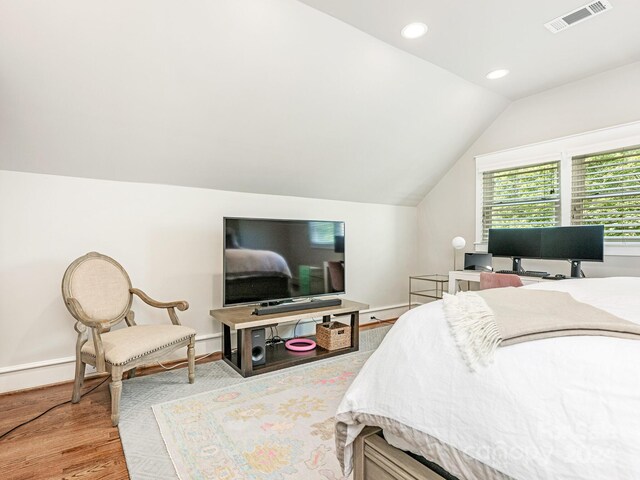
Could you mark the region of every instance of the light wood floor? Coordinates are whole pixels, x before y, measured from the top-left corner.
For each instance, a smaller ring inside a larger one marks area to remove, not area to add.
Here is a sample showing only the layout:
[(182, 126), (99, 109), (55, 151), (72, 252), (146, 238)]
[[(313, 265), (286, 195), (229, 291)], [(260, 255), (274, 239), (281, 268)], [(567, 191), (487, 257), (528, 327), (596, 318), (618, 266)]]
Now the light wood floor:
[[(40, 418), (18, 429), (0, 441), (0, 476), (3, 480), (88, 479), (120, 480), (129, 478), (118, 430), (111, 426), (109, 389), (108, 381), (86, 396), (77, 404), (66, 404), (51, 411)], [(0, 434), (41, 413), (52, 406), (71, 398), (72, 386), (70, 382), (57, 385), (0, 395)], [(107, 377), (98, 377), (85, 381), (84, 391), (89, 391)], [(161, 367), (149, 367), (138, 374), (147, 375), (162, 371)], [(362, 330), (392, 323), (392, 320), (361, 326)], [(221, 354), (215, 354), (197, 363), (199, 364), (219, 359)]]

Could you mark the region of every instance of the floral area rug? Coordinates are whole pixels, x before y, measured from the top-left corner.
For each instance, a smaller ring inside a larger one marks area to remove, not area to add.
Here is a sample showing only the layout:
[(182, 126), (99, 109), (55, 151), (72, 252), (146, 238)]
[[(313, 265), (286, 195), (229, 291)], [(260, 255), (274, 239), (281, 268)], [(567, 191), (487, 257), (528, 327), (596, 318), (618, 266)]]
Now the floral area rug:
[(334, 433), (334, 415), (346, 390), (371, 353), (361, 352), (259, 376), (236, 385), (153, 406), (153, 410), (168, 451), (180, 479), (277, 480), (293, 479), (300, 480), (344, 480), (335, 454)]

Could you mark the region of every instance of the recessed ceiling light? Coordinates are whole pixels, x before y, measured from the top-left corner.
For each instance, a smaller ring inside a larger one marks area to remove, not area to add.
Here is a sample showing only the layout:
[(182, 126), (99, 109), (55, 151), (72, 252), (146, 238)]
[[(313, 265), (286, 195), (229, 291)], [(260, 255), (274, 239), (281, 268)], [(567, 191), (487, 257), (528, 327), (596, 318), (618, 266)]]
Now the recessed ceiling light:
[(407, 25), (402, 29), (401, 34), (404, 38), (411, 39), (415, 39), (423, 36), (427, 33), (428, 29), (427, 25), (423, 23), (419, 22), (415, 22)]
[(500, 69), (492, 71), (486, 75), (486, 78), (489, 79), (493, 80), (494, 79), (498, 79), (504, 77), (509, 74), (509, 70), (505, 69)]

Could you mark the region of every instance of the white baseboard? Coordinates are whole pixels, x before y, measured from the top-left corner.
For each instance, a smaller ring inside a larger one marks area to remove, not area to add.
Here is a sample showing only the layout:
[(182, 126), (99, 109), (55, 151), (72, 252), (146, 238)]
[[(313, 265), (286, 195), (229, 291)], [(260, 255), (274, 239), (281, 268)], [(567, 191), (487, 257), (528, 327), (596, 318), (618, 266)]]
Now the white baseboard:
[(362, 311), (360, 317), (360, 324), (366, 324), (375, 322), (378, 320), (386, 320), (398, 318), (403, 314), (408, 311), (409, 308), (407, 304), (398, 304), (381, 308)]
[[(48, 385), (73, 380), (75, 373), (75, 356), (72, 356), (5, 367), (0, 368), (0, 393), (3, 393)], [(196, 336), (196, 356), (221, 350), (220, 333)], [(185, 354), (183, 349), (174, 353), (169, 359), (177, 359), (184, 358)], [(92, 367), (87, 366), (87, 377), (91, 376)]]
[[(75, 367), (75, 356), (71, 356), (4, 367), (0, 367), (0, 393), (3, 393), (73, 380)], [(374, 323), (378, 320), (384, 320), (398, 317), (408, 309), (407, 304), (397, 304), (373, 309), (365, 310), (360, 313), (360, 324)], [(196, 336), (196, 355), (200, 356), (212, 352), (221, 351), (221, 333), (210, 333)], [(315, 322), (311, 320), (300, 322), (296, 331), (297, 335), (307, 335), (313, 333)], [(293, 335), (294, 324), (287, 324), (279, 327), (278, 335), (286, 338)], [(174, 358), (184, 358), (184, 352), (180, 351), (174, 353)]]

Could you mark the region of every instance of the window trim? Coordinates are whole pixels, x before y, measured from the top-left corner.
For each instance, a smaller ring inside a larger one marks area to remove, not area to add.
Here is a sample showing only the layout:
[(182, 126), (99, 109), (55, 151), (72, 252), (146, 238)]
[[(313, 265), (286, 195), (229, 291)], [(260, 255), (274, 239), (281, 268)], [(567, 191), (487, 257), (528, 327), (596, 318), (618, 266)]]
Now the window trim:
[[(619, 149), (640, 144), (640, 121), (587, 132), (491, 153), (475, 156), (476, 172), (475, 238), (475, 251), (480, 252), (487, 252), (487, 243), (482, 241), (482, 223), (483, 191), (482, 187), (483, 173), (488, 171), (536, 165), (552, 161), (560, 161), (560, 184), (561, 226), (571, 225), (571, 191), (572, 157)], [(640, 256), (640, 242), (605, 242), (605, 256)]]
[[(497, 191), (495, 189), (495, 176), (489, 180), (493, 180), (492, 187), (492, 191), (494, 195), (494, 202), (484, 203), (484, 194), (486, 193), (487, 181), (486, 175), (494, 173), (516, 172), (522, 169), (548, 166), (547, 170), (553, 170), (553, 181), (555, 188), (555, 193), (549, 195), (540, 193), (539, 198), (527, 198), (522, 200), (528, 204), (535, 200), (539, 204), (548, 204), (553, 200), (553, 208), (554, 212), (553, 217), (555, 221), (561, 222), (561, 209), (562, 205), (560, 193), (561, 191), (561, 166), (559, 158), (553, 158), (552, 160), (534, 164), (530, 163), (522, 166), (496, 169), (484, 170), (481, 175), (481, 184), (483, 201), (480, 205), (480, 215), (479, 226), (481, 229), (480, 236), (485, 242), (485, 232), (487, 232), (487, 225), (484, 224), (483, 220), (487, 220), (487, 206), (500, 208), (500, 203), (495, 203), (495, 195)], [(491, 209), (490, 219), (488, 227), (491, 228), (495, 221), (495, 211)], [(518, 197), (512, 197), (509, 201), (513, 204), (518, 203)], [(548, 184), (544, 186), (552, 186)]]

